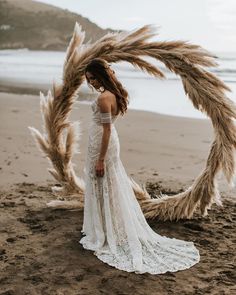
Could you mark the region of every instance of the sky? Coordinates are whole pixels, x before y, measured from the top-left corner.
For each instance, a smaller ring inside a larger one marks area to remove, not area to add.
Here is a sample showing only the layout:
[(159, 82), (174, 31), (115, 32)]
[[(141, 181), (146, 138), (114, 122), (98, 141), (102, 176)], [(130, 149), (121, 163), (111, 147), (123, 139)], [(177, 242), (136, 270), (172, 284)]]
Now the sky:
[(158, 40), (186, 40), (200, 45), (211, 51), (218, 52), (236, 52), (236, 0), (118, 0), (115, 1), (109, 0), (36, 0), (42, 2), (70, 10), (88, 18), (91, 21), (103, 28), (107, 28), (128, 30), (132, 30), (146, 24), (155, 24), (159, 29)]

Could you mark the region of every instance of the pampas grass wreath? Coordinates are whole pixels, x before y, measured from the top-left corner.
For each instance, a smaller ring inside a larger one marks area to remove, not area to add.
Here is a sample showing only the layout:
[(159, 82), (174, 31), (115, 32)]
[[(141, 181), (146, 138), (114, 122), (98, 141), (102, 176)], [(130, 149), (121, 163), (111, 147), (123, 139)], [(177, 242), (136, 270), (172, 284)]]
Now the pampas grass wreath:
[(63, 70), (63, 81), (61, 85), (53, 85), (53, 91), (48, 93), (46, 97), (41, 93), (40, 103), (44, 127), (44, 135), (36, 129), (29, 126), (31, 132), (40, 148), (50, 161), (53, 167), (48, 170), (56, 180), (61, 184), (61, 188), (54, 187), (53, 191), (57, 190), (60, 195), (67, 196), (74, 194), (78, 197), (76, 201), (67, 200), (63, 201), (57, 200), (48, 203), (48, 207), (73, 209), (83, 207), (84, 180), (75, 175), (72, 162), (73, 153), (78, 152), (79, 128), (79, 122), (70, 122), (68, 118), (80, 86), (85, 78), (84, 73), (86, 65), (94, 58), (102, 58), (111, 63), (125, 61), (145, 72), (158, 78), (165, 78), (164, 74), (155, 66), (141, 58), (146, 56), (153, 58), (161, 62), (172, 72), (180, 76), (185, 92), (195, 108), (203, 112), (211, 119), (215, 134), (204, 169), (187, 190), (174, 196), (163, 195), (158, 198), (151, 198), (145, 188), (140, 186), (131, 178), (130, 182), (138, 201), (147, 219), (172, 220), (187, 219), (192, 218), (195, 211), (199, 207), (201, 215), (206, 215), (208, 210), (214, 202), (221, 206), (221, 201), (216, 181), (216, 177), (219, 172), (223, 172), (228, 182), (232, 183), (235, 170), (235, 160), (234, 156), (236, 145), (236, 132), (233, 120), (236, 116), (236, 106), (224, 93), (231, 90), (218, 78), (204, 68), (218, 66), (213, 55), (199, 46), (182, 41), (149, 41), (152, 37), (157, 35), (155, 27), (148, 25), (130, 32), (109, 33), (94, 43), (83, 44), (85, 35), (80, 25), (76, 23), (73, 35), (68, 47)]

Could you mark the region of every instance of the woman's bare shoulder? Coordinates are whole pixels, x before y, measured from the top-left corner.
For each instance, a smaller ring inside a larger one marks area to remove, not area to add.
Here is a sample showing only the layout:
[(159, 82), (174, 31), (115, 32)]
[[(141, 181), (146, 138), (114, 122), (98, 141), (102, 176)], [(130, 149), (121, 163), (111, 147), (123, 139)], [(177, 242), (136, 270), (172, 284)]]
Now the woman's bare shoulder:
[(107, 90), (105, 91), (99, 95), (98, 99), (97, 100), (99, 104), (109, 103), (113, 103), (114, 97), (115, 99), (115, 95), (111, 92)]

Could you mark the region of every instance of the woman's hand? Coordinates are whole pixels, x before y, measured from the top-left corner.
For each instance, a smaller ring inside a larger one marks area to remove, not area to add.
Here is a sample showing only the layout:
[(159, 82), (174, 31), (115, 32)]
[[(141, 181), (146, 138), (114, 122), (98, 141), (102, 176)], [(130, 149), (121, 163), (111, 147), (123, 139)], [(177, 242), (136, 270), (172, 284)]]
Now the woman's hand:
[(104, 160), (101, 160), (99, 159), (96, 164), (95, 168), (96, 172), (96, 176), (99, 177), (103, 177), (104, 175)]

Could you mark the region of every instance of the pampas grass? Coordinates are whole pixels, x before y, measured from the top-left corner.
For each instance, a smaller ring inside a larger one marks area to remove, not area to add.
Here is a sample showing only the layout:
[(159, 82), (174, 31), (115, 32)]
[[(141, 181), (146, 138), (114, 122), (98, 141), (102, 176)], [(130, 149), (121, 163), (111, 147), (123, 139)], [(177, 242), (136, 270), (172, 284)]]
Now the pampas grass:
[[(48, 171), (63, 185), (63, 193), (79, 193), (78, 207), (82, 205), (83, 181), (75, 176), (71, 159), (75, 149), (74, 145), (78, 139), (77, 134), (72, 123), (67, 120), (80, 85), (84, 79), (84, 71), (87, 64), (93, 59), (99, 57), (110, 63), (125, 61), (155, 77), (163, 79), (164, 75), (159, 69), (142, 58), (148, 56), (160, 61), (172, 72), (181, 77), (185, 92), (195, 108), (205, 113), (211, 120), (214, 128), (215, 138), (210, 149), (205, 168), (190, 187), (185, 192), (172, 196), (163, 196), (157, 199), (152, 199), (144, 188), (140, 187), (135, 181), (130, 179), (131, 185), (147, 219), (157, 218), (163, 220), (176, 220), (184, 218), (192, 218), (194, 211), (199, 207), (202, 215), (206, 215), (208, 210), (213, 203), (221, 204), (220, 197), (217, 186), (216, 179), (217, 175), (221, 170), (230, 184), (234, 176), (235, 166), (234, 154), (236, 146), (236, 132), (233, 120), (236, 116), (236, 108), (233, 102), (225, 95), (225, 91), (231, 90), (217, 77), (204, 68), (218, 66), (213, 55), (199, 46), (182, 41), (158, 42), (150, 42), (151, 38), (157, 34), (153, 26), (146, 26), (131, 32), (109, 33), (93, 44), (83, 44), (84, 36), (80, 26), (76, 24), (74, 33), (68, 48), (64, 66), (63, 79), (62, 85), (53, 85), (53, 94), (49, 92), (46, 98), (41, 94), (41, 109), (44, 122), (45, 132), (44, 136), (36, 129), (30, 128), (41, 149), (50, 160), (54, 168)], [(62, 136), (62, 130), (67, 130), (66, 140)], [(69, 208), (69, 205), (65, 203), (65, 207)], [(77, 207), (74, 202), (72, 208)], [(60, 203), (60, 208), (64, 204)]]

